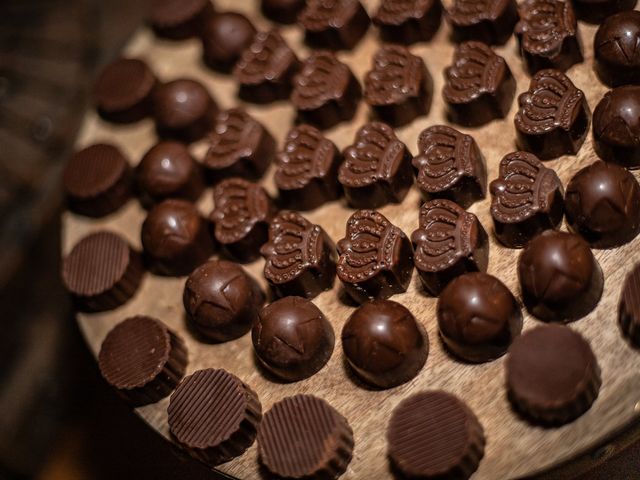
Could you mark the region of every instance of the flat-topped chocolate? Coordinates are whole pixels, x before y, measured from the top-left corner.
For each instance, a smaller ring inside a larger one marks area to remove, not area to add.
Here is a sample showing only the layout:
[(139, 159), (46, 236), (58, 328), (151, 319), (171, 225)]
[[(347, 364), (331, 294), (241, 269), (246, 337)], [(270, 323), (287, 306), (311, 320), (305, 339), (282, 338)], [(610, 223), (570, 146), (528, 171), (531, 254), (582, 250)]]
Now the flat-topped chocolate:
[(518, 18), (517, 5), (515, 0), (455, 0), (452, 7), (447, 12), (447, 17), (452, 29), (453, 39), (457, 42), (475, 40), (490, 44), (504, 44), (510, 38)]
[(596, 24), (601, 24), (607, 18), (619, 12), (627, 10), (632, 10), (636, 7), (637, 0), (573, 0), (575, 10), (578, 18), (584, 21)]
[(213, 3), (209, 0), (152, 0), (149, 11), (149, 22), (156, 35), (169, 39), (176, 40), (182, 40), (193, 36), (197, 36), (201, 31), (205, 22), (214, 12)]
[(440, 0), (386, 0), (380, 4), (372, 20), (379, 29), (382, 40), (389, 43), (401, 43), (407, 45), (419, 42), (431, 40), (439, 28), (442, 14), (442, 5)]
[(257, 30), (249, 19), (241, 13), (230, 11), (217, 13), (209, 17), (204, 23), (201, 36), (204, 63), (214, 70), (224, 73), (229, 73), (244, 51), (252, 42)]
[(305, 8), (300, 13), (298, 17), (298, 24), (305, 30), (305, 41), (313, 48), (325, 48), (333, 50), (345, 49), (350, 50), (357, 44), (367, 31), (370, 23), (369, 16), (359, 0), (307, 0)]
[(296, 22), (298, 15), (305, 5), (306, 1), (304, 0), (261, 0), (261, 11), (264, 16), (275, 22), (286, 24), (292, 24)]
[(640, 265), (636, 264), (627, 275), (624, 281), (621, 291), (618, 310), (618, 322), (623, 335), (637, 348), (640, 348)]
[[(636, 48), (640, 40), (640, 12), (633, 10), (616, 14), (609, 17), (600, 25), (594, 39), (594, 68), (600, 79), (606, 84), (613, 87), (630, 84), (640, 84), (640, 51)], [(633, 0), (634, 5), (637, 0)]]

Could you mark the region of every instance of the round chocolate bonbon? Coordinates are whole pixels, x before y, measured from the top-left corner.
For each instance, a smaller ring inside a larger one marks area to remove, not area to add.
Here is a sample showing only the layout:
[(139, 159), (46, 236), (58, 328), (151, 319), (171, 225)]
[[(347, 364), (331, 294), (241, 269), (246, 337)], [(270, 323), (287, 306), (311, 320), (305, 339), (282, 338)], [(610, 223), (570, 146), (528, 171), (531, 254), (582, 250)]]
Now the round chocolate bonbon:
[(153, 0), (149, 8), (149, 22), (156, 35), (173, 40), (180, 40), (199, 35), (207, 19), (214, 13), (213, 3), (209, 0)]
[(636, 348), (640, 348), (640, 265), (636, 264), (633, 268), (627, 275), (624, 281), (621, 292), (618, 311), (618, 323), (623, 334)]
[(380, 30), (380, 35), (383, 41), (390, 43), (401, 43), (407, 45), (419, 42), (431, 40), (440, 26), (443, 7), (440, 0), (386, 0), (381, 2), (373, 18), (373, 22)]
[(640, 38), (640, 12), (634, 10), (616, 14), (609, 17), (600, 25), (594, 39), (594, 68), (600, 79), (606, 84), (613, 87), (623, 85), (640, 83), (640, 53), (637, 48)]
[(305, 8), (300, 13), (298, 17), (298, 24), (305, 30), (305, 41), (313, 48), (325, 48), (333, 50), (346, 49), (351, 50), (366, 33), (370, 23), (370, 18), (359, 0), (307, 0)]
[(215, 13), (208, 18), (203, 27), (201, 35), (204, 62), (212, 69), (224, 73), (229, 73), (244, 51), (252, 42), (257, 31), (249, 19), (240, 13), (231, 11)]

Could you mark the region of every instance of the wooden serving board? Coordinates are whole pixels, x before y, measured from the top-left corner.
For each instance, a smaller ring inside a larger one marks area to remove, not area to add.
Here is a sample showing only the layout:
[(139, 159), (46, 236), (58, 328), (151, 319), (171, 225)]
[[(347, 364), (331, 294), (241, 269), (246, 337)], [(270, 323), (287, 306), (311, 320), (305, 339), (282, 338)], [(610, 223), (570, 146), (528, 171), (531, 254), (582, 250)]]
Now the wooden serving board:
[[(407, 292), (392, 298), (410, 308), (429, 334), (430, 351), (427, 363), (415, 379), (402, 386), (388, 390), (372, 390), (355, 379), (346, 366), (340, 339), (341, 328), (354, 308), (342, 303), (340, 282), (313, 300), (333, 325), (336, 335), (335, 351), (329, 362), (318, 374), (297, 383), (274, 383), (257, 368), (249, 334), (230, 342), (215, 345), (200, 343), (186, 329), (182, 293), (185, 279), (147, 275), (135, 297), (119, 309), (102, 314), (78, 314), (79, 324), (93, 353), (97, 353), (108, 330), (130, 315), (143, 314), (159, 318), (183, 337), (189, 350), (188, 374), (206, 367), (224, 368), (240, 377), (258, 393), (265, 412), (278, 400), (297, 393), (310, 393), (326, 399), (349, 420), (355, 435), (355, 451), (344, 479), (391, 478), (386, 452), (385, 429), (394, 407), (411, 393), (426, 389), (444, 389), (457, 395), (469, 404), (483, 425), (487, 440), (486, 453), (473, 479), (502, 479), (534, 474), (570, 459), (598, 444), (640, 417), (640, 351), (632, 349), (623, 339), (617, 326), (617, 304), (623, 277), (640, 258), (640, 237), (619, 249), (594, 251), (606, 275), (603, 298), (593, 313), (570, 325), (589, 340), (601, 366), (603, 382), (599, 397), (588, 412), (569, 425), (553, 429), (533, 427), (513, 413), (504, 389), (504, 358), (481, 365), (460, 364), (445, 352), (438, 336), (435, 308), (437, 299), (424, 295), (416, 273)], [(197, 40), (170, 42), (157, 39), (147, 28), (140, 29), (126, 49), (126, 55), (145, 58), (163, 81), (188, 75), (205, 83), (222, 109), (241, 105), (267, 126), (282, 147), (285, 135), (293, 123), (294, 111), (287, 101), (260, 107), (238, 101), (234, 79), (206, 70), (200, 59), (201, 46)], [(442, 98), (443, 70), (451, 61), (454, 46), (449, 40), (449, 27), (444, 22), (434, 40), (411, 47), (413, 53), (423, 57), (434, 79), (434, 98), (430, 113), (396, 132), (415, 155), (418, 134), (428, 126), (447, 122)], [(151, 119), (126, 127), (106, 123), (89, 111), (77, 147), (100, 141), (114, 142), (124, 150), (134, 164), (157, 139)], [(68, 252), (81, 237), (100, 228), (118, 232), (140, 249), (140, 227), (146, 213), (134, 199), (118, 212), (104, 219), (94, 220), (65, 213), (64, 253)], [(459, 129), (474, 136), (486, 159), (489, 180), (496, 178), (500, 159), (515, 150), (514, 103), (507, 118), (476, 129)], [(586, 61), (569, 69), (568, 76), (585, 92), (592, 111), (607, 89), (598, 81), (592, 69), (594, 26), (579, 23)], [(496, 275), (520, 298), (515, 266), (520, 252), (499, 246), (491, 234), (489, 273)], [(310, 220), (321, 225), (335, 241), (343, 237), (346, 221), (353, 212), (342, 199), (305, 214)], [(380, 43), (377, 29), (372, 27), (353, 51), (339, 53), (361, 82)], [(382, 207), (381, 212), (408, 235), (417, 227), (420, 196), (415, 185), (402, 204)], [(596, 160), (590, 135), (577, 156), (567, 156), (546, 163), (558, 172), (564, 186), (580, 168)], [(259, 478), (257, 450), (255, 443), (244, 455), (218, 468), (221, 472), (241, 478)], [(357, 128), (365, 122), (370, 112), (363, 101), (353, 122), (328, 130), (327, 135), (342, 149), (351, 143)], [(529, 82), (513, 38), (496, 51), (506, 59), (517, 81), (517, 93), (527, 90)], [(167, 399), (138, 409), (137, 413), (162, 435), (168, 438)], [(233, 9), (248, 14), (260, 30), (271, 26), (257, 11), (258, 1), (217, 0), (218, 10)], [(283, 27), (281, 32), (302, 59), (309, 53), (298, 26)], [(492, 232), (489, 197), (471, 207), (488, 232)], [(212, 196), (209, 188), (198, 203), (203, 215), (212, 210)], [(264, 285), (263, 260), (245, 266)], [(272, 167), (263, 178), (267, 190), (275, 195)], [(524, 323), (525, 331), (541, 323), (526, 313)], [(192, 145), (196, 158), (201, 158), (207, 147), (202, 143)], [(379, 1), (363, 1), (371, 15)]]

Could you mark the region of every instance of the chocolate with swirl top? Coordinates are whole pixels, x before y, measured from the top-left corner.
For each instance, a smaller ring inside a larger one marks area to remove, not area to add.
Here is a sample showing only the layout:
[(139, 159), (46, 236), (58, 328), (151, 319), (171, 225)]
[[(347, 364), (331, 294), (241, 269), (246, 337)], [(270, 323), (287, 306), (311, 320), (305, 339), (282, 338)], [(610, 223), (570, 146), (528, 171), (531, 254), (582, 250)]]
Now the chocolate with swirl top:
[(529, 240), (544, 230), (558, 228), (562, 220), (564, 210), (563, 187), (555, 171), (544, 166), (533, 154), (519, 151), (509, 154), (502, 159), (499, 169), (499, 178), (493, 181), (490, 186), (492, 197), (491, 211), (496, 236), (506, 247), (519, 248), (527, 244)]
[(342, 281), (346, 291), (355, 301), (361, 303), (374, 298), (384, 299), (407, 290), (414, 269), (411, 243), (404, 233), (379, 212), (372, 210), (358, 210), (349, 218), (346, 228), (346, 235), (337, 245), (340, 256), (337, 267), (338, 278)]
[(391, 43), (401, 43), (407, 45), (423, 41), (429, 41), (436, 33), (440, 25), (442, 13), (442, 5), (440, 0), (384, 0), (380, 5), (373, 19), (374, 24), (378, 26), (383, 41)]
[(457, 42), (473, 40), (479, 41), (489, 44), (504, 44), (510, 38), (518, 18), (517, 5), (515, 0), (455, 0), (454, 4), (448, 11), (448, 19), (452, 29), (452, 37)]
[(298, 21), (305, 31), (305, 42), (313, 48), (325, 48), (333, 50), (345, 49), (349, 50), (353, 48), (365, 34), (369, 26), (370, 20), (366, 11), (358, 0), (308, 0), (304, 9), (298, 17)]

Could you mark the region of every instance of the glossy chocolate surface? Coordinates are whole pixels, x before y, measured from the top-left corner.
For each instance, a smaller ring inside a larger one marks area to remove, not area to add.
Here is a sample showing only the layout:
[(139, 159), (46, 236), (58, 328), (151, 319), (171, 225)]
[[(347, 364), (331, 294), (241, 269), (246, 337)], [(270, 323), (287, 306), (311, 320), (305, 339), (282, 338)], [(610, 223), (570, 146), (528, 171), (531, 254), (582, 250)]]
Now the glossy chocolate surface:
[(305, 6), (305, 0), (261, 0), (261, 10), (263, 15), (273, 21), (285, 24), (291, 24), (296, 22), (298, 14)]
[(382, 40), (389, 43), (401, 43), (406, 45), (429, 40), (435, 35), (440, 25), (442, 13), (442, 5), (440, 0), (386, 0), (380, 4), (372, 20), (379, 29)]
[(201, 35), (204, 62), (214, 70), (225, 73), (229, 73), (246, 48), (251, 44), (256, 33), (256, 29), (247, 17), (237, 12), (229, 11), (214, 14), (205, 22)]
[(619, 13), (608, 18), (599, 27), (594, 40), (594, 68), (600, 79), (606, 84), (613, 87), (623, 85), (640, 83), (640, 53), (637, 48), (640, 38), (640, 12), (634, 10), (626, 12)]
[(627, 275), (622, 286), (618, 310), (618, 322), (622, 333), (630, 342), (635, 348), (640, 348), (640, 267), (637, 263)]
[(581, 20), (592, 23), (601, 24), (607, 18), (619, 12), (627, 10), (632, 10), (636, 7), (637, 0), (573, 0), (575, 10), (577, 17)]
[(214, 12), (213, 3), (209, 0), (152, 0), (149, 9), (149, 22), (156, 35), (173, 40), (182, 40), (199, 34), (207, 20)]
[(455, 0), (452, 7), (448, 11), (448, 20), (452, 28), (452, 36), (455, 42), (460, 42), (473, 40), (483, 42), (487, 44), (504, 44), (510, 38), (518, 18), (517, 5), (515, 0)]
[(369, 16), (359, 0), (307, 0), (306, 5), (298, 17), (298, 22), (305, 32), (305, 41), (313, 48), (325, 48), (333, 50), (345, 49), (350, 50), (357, 44), (367, 31), (370, 23)]

